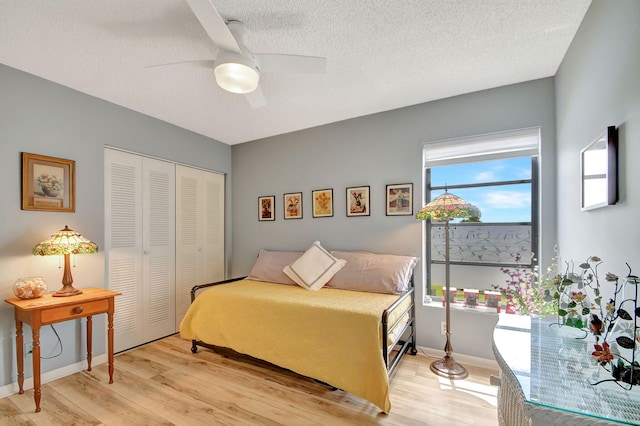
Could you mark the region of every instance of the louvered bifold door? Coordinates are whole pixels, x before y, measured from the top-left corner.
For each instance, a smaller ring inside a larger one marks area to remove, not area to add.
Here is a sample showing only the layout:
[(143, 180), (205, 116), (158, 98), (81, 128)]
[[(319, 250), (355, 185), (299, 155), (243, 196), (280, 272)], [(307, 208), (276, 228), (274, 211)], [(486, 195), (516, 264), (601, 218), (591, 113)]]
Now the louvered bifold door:
[(176, 323), (177, 327), (190, 306), (190, 291), (193, 286), (223, 280), (224, 276), (224, 175), (220, 174), (178, 165), (176, 169)]
[(105, 247), (107, 288), (123, 293), (116, 298), (116, 306), (114, 318), (115, 350), (119, 351), (141, 344), (143, 337), (142, 313), (143, 307), (143, 290), (141, 285), (143, 271), (141, 254), (142, 250), (142, 158), (137, 156), (115, 150), (105, 149)]
[(224, 187), (224, 175), (213, 173), (205, 173), (204, 178), (205, 202), (204, 220), (205, 226), (204, 230), (203, 253), (203, 275), (201, 279), (203, 283), (220, 281), (224, 279)]
[(176, 170), (176, 322), (178, 327), (190, 304), (190, 290), (195, 285), (200, 284), (199, 278), (202, 274), (202, 266), (200, 254), (202, 250), (202, 216), (203, 206), (201, 201), (202, 183), (199, 170), (177, 165)]
[(164, 337), (177, 331), (175, 317), (175, 164), (144, 157), (143, 162), (143, 275), (142, 287), (144, 296), (143, 317), (143, 333), (145, 342)]

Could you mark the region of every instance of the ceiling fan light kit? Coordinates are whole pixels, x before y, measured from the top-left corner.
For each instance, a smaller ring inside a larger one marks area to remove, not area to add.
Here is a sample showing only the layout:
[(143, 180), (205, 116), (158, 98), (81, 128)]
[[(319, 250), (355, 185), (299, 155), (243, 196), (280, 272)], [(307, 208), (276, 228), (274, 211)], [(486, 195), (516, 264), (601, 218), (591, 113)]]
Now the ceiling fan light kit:
[[(283, 54), (253, 54), (247, 47), (250, 40), (250, 32), (242, 22), (234, 19), (227, 20), (221, 16), (215, 7), (212, 0), (186, 0), (202, 27), (219, 49), (217, 56), (214, 62), (214, 73), (217, 84), (223, 89), (232, 93), (243, 94), (253, 108), (258, 108), (267, 104), (259, 84), (260, 72), (266, 72), (325, 73), (327, 60), (323, 57), (306, 56)], [(208, 61), (189, 61), (193, 62), (210, 62)]]
[(232, 55), (236, 57), (226, 60), (221, 57), (216, 61), (216, 65), (214, 69), (214, 74), (218, 85), (225, 90), (233, 93), (242, 94), (252, 93), (257, 88), (260, 75), (256, 66), (250, 61), (238, 55)]

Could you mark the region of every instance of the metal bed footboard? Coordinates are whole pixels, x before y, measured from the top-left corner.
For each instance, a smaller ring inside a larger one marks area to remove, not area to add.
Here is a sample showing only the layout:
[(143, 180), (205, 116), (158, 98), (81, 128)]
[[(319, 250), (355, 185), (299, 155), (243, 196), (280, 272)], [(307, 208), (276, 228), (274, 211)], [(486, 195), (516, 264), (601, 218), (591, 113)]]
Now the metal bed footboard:
[[(415, 339), (415, 291), (413, 277), (412, 275), (410, 282), (410, 288), (405, 292), (389, 307), (382, 313), (382, 337), (383, 357), (389, 376), (391, 376), (403, 355), (408, 352), (412, 355), (417, 355)], [(404, 309), (392, 324), (388, 323), (389, 317), (393, 311), (397, 309), (409, 297), (411, 301), (409, 306)], [(388, 343), (388, 337), (398, 326), (403, 328), (397, 335), (393, 342)], [(408, 318), (405, 323), (404, 318), (408, 313)]]
[[(193, 286), (190, 292), (191, 302), (192, 305), (196, 297), (196, 293), (200, 290), (206, 288), (218, 285), (220, 285), (242, 280), (246, 278), (246, 276), (234, 278), (217, 282)], [(198, 346), (206, 347), (210, 349), (214, 349), (214, 347), (205, 343), (201, 341), (196, 340), (192, 340), (191, 352), (196, 354)]]

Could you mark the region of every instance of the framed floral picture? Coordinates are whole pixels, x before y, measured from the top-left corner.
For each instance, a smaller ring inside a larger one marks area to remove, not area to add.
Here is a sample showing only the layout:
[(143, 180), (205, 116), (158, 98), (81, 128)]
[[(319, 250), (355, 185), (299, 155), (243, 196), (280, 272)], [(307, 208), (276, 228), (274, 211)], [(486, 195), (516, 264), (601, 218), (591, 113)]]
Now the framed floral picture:
[(259, 196), (258, 199), (258, 217), (259, 221), (275, 221), (275, 196)]
[(302, 219), (302, 192), (297, 192), (295, 193), (286, 193), (283, 195), (284, 209), (284, 219)]
[(347, 209), (346, 214), (348, 217), (357, 216), (370, 216), (370, 186), (361, 186), (359, 187), (352, 187), (346, 188), (346, 203)]
[(21, 209), (26, 210), (32, 210), (66, 212), (75, 212), (75, 161), (22, 152), (22, 200)]
[(413, 215), (413, 183), (407, 183), (405, 184), (398, 184), (386, 185), (386, 216), (403, 215)]
[(312, 191), (312, 197), (313, 217), (333, 217), (333, 189), (323, 189), (321, 190), (316, 190)]

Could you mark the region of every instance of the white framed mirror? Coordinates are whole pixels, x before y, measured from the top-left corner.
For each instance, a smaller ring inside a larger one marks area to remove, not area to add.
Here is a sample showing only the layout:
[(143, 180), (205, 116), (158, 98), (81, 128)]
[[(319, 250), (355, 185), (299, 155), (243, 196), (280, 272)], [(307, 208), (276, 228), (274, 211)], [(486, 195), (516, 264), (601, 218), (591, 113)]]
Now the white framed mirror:
[(581, 151), (581, 210), (584, 211), (615, 204), (618, 200), (617, 161), (617, 129), (613, 126), (609, 126), (605, 132)]

